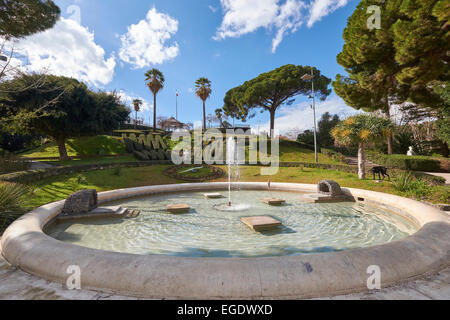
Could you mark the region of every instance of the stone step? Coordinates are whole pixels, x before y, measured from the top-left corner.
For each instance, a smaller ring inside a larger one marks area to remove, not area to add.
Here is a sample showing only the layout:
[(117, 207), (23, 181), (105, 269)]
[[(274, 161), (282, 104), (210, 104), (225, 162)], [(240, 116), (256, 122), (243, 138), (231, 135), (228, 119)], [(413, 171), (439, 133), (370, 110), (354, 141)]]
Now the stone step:
[(272, 206), (280, 206), (285, 204), (286, 202), (286, 201), (281, 199), (275, 198), (266, 198), (261, 200), (262, 202)]
[(283, 224), (281, 222), (269, 216), (256, 216), (252, 217), (247, 217), (241, 218), (241, 221), (245, 224), (250, 228), (257, 232), (271, 230), (279, 227)]
[(140, 210), (129, 209), (124, 213), (124, 217), (129, 218), (135, 218), (140, 215)]
[(166, 207), (166, 211), (170, 213), (176, 214), (187, 213), (191, 210), (190, 206), (186, 204), (172, 204), (174, 205), (169, 205)]

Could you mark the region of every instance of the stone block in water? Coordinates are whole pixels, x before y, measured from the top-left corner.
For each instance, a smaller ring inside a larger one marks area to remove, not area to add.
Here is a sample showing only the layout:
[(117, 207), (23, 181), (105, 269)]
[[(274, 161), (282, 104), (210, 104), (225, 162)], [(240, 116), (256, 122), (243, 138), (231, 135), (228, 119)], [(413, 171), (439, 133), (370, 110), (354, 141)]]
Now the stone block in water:
[(174, 204), (172, 205), (168, 205), (166, 209), (166, 211), (174, 214), (187, 213), (191, 210), (190, 206), (186, 204)]
[(280, 206), (284, 204), (285, 204), (286, 201), (281, 199), (275, 198), (264, 198), (266, 199), (262, 199), (261, 201), (269, 205), (274, 206)]
[(205, 192), (204, 197), (210, 199), (216, 199), (224, 197), (219, 193), (206, 193)]
[(271, 217), (267, 216), (256, 216), (252, 217), (245, 217), (241, 219), (242, 222), (255, 231), (265, 231), (274, 229), (279, 227), (283, 224), (281, 222)]

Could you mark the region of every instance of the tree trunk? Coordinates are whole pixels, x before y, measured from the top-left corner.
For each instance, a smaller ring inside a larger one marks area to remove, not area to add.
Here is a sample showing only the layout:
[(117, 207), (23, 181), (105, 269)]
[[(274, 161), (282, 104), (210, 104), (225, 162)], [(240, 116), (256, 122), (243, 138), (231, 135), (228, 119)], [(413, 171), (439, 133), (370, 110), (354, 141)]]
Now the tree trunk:
[(153, 130), (156, 131), (156, 123), (157, 125), (156, 120), (156, 94), (154, 94), (154, 102), (153, 109), (154, 107), (153, 118)]
[(206, 125), (206, 113), (205, 102), (203, 99), (203, 131), (206, 131), (207, 130)]
[(359, 143), (358, 150), (358, 173), (359, 179), (363, 180), (364, 179), (366, 178), (365, 165), (366, 160), (365, 157), (365, 147), (363, 143)]
[(388, 137), (388, 155), (392, 155), (393, 153), (393, 139), (392, 132)]
[[(387, 139), (388, 149), (388, 155), (392, 155), (393, 153), (393, 137), (392, 133), (390, 133)], [(388, 119), (391, 120), (390, 108), (389, 104), (385, 113)]]
[(270, 113), (270, 138), (272, 139), (274, 138), (274, 134), (275, 118), (275, 110), (271, 110)]
[(61, 161), (66, 161), (71, 159), (68, 156), (65, 144), (65, 138), (57, 138), (55, 139), (58, 147), (60, 158)]
[(443, 157), (448, 158), (449, 156), (450, 151), (449, 148), (448, 144), (442, 141), (441, 142), (441, 152)]

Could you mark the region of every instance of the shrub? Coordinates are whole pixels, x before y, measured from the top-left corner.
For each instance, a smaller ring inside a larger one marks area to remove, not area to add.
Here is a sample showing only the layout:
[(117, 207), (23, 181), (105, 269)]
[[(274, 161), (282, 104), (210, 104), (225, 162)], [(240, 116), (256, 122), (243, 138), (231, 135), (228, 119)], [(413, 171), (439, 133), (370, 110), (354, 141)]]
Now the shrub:
[(404, 192), (408, 190), (411, 183), (413, 179), (413, 174), (410, 172), (405, 172), (401, 173), (394, 179), (393, 184), (394, 189), (401, 192)]
[(412, 181), (409, 186), (406, 192), (406, 195), (410, 197), (412, 196), (417, 199), (421, 200), (429, 198), (432, 192), (432, 187), (428, 185), (428, 183), (427, 182), (420, 179), (415, 179), (417, 180)]
[(375, 163), (380, 164), (389, 168), (394, 168), (403, 170), (414, 171), (420, 171), (439, 172), (443, 170), (441, 167), (441, 161), (439, 160), (424, 156), (389, 155), (379, 154), (380, 153), (368, 152), (368, 159)]
[(446, 179), (442, 177), (428, 174), (425, 173), (415, 172), (414, 175), (417, 178), (426, 181), (429, 185), (436, 186), (446, 185)]
[(23, 212), (25, 204), (26, 196), (30, 194), (33, 191), (30, 187), (18, 184), (12, 183), (8, 183), (2, 182), (0, 185), (0, 235), (6, 227), (13, 221), (17, 218), (17, 216)]
[(441, 191), (438, 197), (438, 198), (442, 203), (447, 204), (445, 203), (450, 203), (450, 190), (449, 188), (445, 188), (445, 189)]
[(121, 176), (122, 172), (122, 168), (120, 167), (116, 167), (113, 172), (113, 175), (117, 176)]
[(79, 174), (81, 175), (78, 175), (77, 179), (77, 183), (80, 185), (87, 185), (88, 183), (87, 178), (83, 175)]
[(29, 167), (30, 163), (27, 161), (22, 160), (11, 157), (0, 157), (0, 175), (15, 172), (27, 170)]
[(396, 177), (393, 182), (393, 186), (395, 190), (402, 192), (408, 197), (413, 197), (419, 200), (430, 198), (433, 191), (433, 187), (426, 181), (410, 172), (403, 172)]

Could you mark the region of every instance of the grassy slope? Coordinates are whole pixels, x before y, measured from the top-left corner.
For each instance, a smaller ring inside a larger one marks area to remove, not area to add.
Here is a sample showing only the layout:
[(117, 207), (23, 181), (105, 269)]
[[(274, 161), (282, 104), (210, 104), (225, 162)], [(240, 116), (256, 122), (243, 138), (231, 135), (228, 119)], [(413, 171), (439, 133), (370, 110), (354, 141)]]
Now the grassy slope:
[[(39, 206), (49, 202), (63, 199), (72, 193), (83, 189), (92, 188), (96, 189), (100, 192), (109, 190), (150, 185), (182, 183), (184, 182), (162, 175), (162, 171), (167, 167), (164, 166), (151, 166), (153, 167), (132, 168), (122, 169), (120, 175), (115, 175), (115, 169), (89, 172), (82, 174), (88, 184), (79, 184), (78, 181), (79, 174), (68, 175), (51, 178), (41, 181), (37, 185), (33, 196), (29, 198), (27, 205), (30, 208)], [(335, 180), (344, 187), (351, 187), (401, 195), (406, 195), (394, 190), (391, 182), (387, 182), (377, 183), (371, 180), (359, 180), (357, 175), (353, 174), (336, 171), (320, 169), (280, 168), (279, 174), (271, 177), (271, 181), (276, 182), (306, 183), (315, 184), (325, 178)], [(241, 181), (267, 182), (267, 176), (260, 176), (260, 168), (256, 167), (243, 167), (241, 170)], [(434, 187), (431, 201), (436, 202), (443, 202), (443, 197), (448, 196), (449, 186), (445, 187)], [(226, 181), (225, 177), (215, 181)]]
[[(120, 138), (108, 136), (96, 136), (92, 137), (86, 137), (73, 139), (69, 139), (66, 144), (67, 150), (69, 156), (94, 155), (110, 155), (115, 154), (126, 155), (125, 147)], [(280, 140), (280, 162), (315, 162), (314, 151), (302, 148), (297, 142), (285, 140)], [(22, 157), (36, 158), (37, 157), (58, 157), (59, 155), (57, 146), (53, 143), (49, 143), (34, 150), (21, 154)], [(57, 162), (61, 165), (71, 165), (91, 163), (98, 163), (99, 159), (84, 159), (67, 162)], [(320, 163), (340, 163), (325, 155), (319, 153), (319, 159)], [(130, 155), (129, 157), (120, 158), (115, 160), (110, 158), (106, 158), (101, 162), (133, 161), (135, 158)], [(245, 152), (248, 158), (248, 145)], [(224, 148), (224, 155), (226, 154), (225, 147)]]
[[(101, 155), (126, 154), (125, 146), (119, 138), (108, 136), (95, 136), (91, 137), (86, 137), (70, 139), (66, 142), (67, 151), (69, 156), (96, 155)], [(49, 143), (36, 149), (20, 154), (24, 157), (59, 157), (58, 149), (55, 143)]]
[[(315, 155), (314, 151), (307, 149), (301, 148), (299, 144), (295, 141), (281, 140), (280, 143), (280, 162), (315, 162)], [(319, 153), (318, 157), (320, 163), (329, 163), (331, 164), (340, 162), (334, 160), (327, 156), (323, 154)]]

